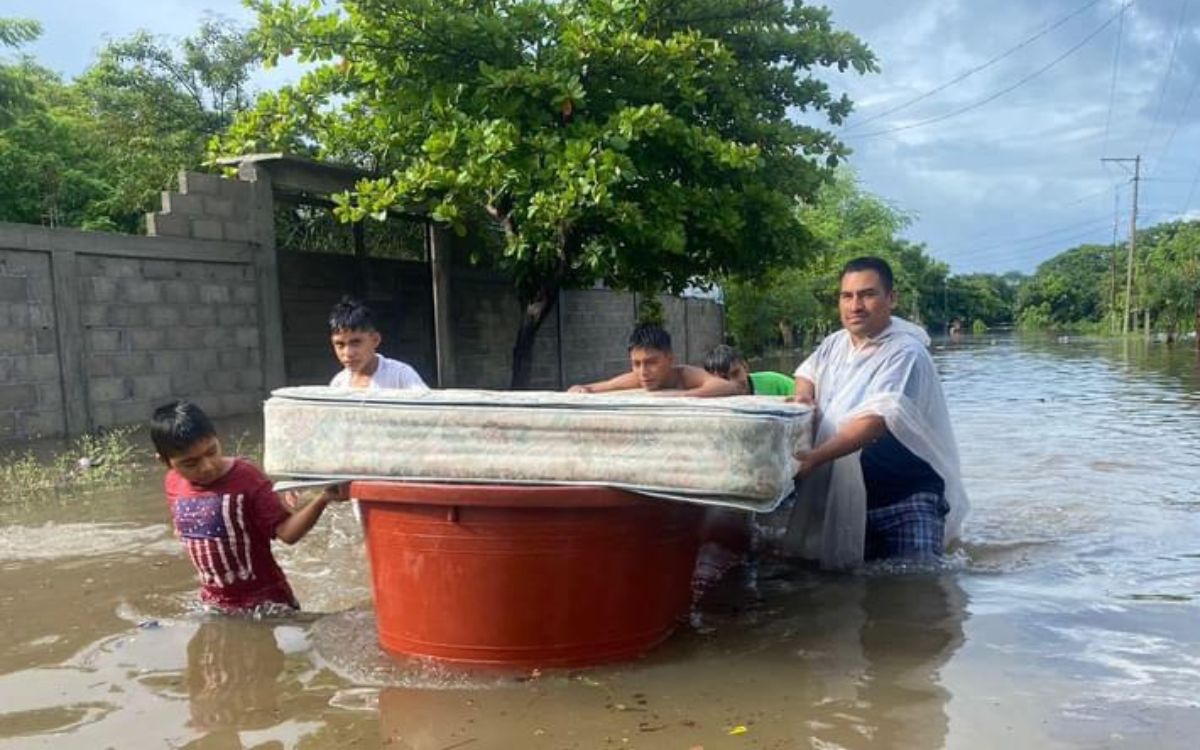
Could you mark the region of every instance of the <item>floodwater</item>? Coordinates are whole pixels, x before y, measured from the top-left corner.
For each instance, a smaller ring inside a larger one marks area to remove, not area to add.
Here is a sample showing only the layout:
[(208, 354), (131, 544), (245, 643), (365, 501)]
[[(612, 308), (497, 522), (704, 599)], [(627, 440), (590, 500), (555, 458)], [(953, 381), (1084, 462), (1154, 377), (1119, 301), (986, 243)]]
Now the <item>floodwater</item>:
[(755, 570), (736, 569), (702, 601), (694, 617), (664, 646), (637, 663), (576, 672), (494, 676), (463, 675), (428, 664), (392, 664), (375, 647), (367, 581), (354, 519), (347, 506), (337, 506), (305, 541), (278, 553), (309, 614), (284, 620), (205, 619), (191, 611), (194, 577), (169, 532), (157, 481), (129, 490), (71, 498), (0, 502), (0, 748), (393, 748), (419, 750), (506, 748), (1054, 748), (1192, 748), (1200, 729), (1200, 363), (1194, 349), (1122, 342), (979, 337), (936, 346), (974, 504), (964, 547), (943, 570), (901, 573), (880, 568), (853, 575), (828, 575), (764, 560)]

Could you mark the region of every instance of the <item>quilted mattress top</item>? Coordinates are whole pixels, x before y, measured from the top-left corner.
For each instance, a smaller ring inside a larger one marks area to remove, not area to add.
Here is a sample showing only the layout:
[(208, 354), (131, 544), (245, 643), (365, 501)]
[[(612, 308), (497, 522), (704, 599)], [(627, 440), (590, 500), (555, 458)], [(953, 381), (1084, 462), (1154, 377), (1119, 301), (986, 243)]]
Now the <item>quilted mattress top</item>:
[(812, 413), (810, 407), (768, 397), (692, 398), (625, 392), (614, 394), (571, 394), (558, 392), (457, 390), (349, 390), (315, 386), (277, 389), (265, 404), (265, 469), (274, 476), (305, 480), (364, 479), (505, 483), (604, 485), (683, 500), (763, 511), (772, 509), (791, 489), (795, 452), (811, 445)]

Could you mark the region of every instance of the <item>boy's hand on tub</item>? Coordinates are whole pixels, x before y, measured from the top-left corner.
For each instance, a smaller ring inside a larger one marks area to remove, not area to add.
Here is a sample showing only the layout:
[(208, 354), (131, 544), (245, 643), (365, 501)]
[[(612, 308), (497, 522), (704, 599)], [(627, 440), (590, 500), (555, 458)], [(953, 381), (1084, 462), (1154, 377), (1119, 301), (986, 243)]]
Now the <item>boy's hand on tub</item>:
[(341, 483), (326, 487), (322, 492), (320, 498), (327, 502), (344, 502), (350, 499), (349, 491), (350, 483)]

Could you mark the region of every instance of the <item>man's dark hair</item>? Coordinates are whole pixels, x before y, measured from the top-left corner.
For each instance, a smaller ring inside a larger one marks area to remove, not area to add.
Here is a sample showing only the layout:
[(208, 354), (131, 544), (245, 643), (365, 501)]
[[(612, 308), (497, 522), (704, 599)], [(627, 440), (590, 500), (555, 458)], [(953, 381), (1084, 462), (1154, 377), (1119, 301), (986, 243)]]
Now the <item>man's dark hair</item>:
[(849, 273), (865, 271), (873, 271), (878, 274), (883, 284), (885, 292), (892, 292), (894, 281), (893, 272), (890, 265), (881, 258), (873, 256), (862, 256), (850, 260), (843, 266), (839, 280)]
[(739, 362), (746, 362), (744, 358), (737, 349), (728, 345), (722, 344), (715, 347), (706, 355), (704, 369), (711, 374), (724, 378), (728, 377), (730, 370)]
[(341, 331), (359, 331), (372, 332), (377, 330), (370, 309), (360, 301), (346, 295), (343, 299), (332, 307), (329, 317), (329, 325), (331, 334)]
[(658, 324), (644, 323), (636, 326), (631, 333), (628, 340), (628, 350), (639, 349), (653, 349), (668, 353), (672, 352), (671, 338), (668, 332)]
[(156, 451), (164, 460), (181, 455), (202, 439), (216, 435), (216, 429), (206, 414), (197, 405), (185, 400), (176, 400), (155, 409), (150, 426), (150, 437)]

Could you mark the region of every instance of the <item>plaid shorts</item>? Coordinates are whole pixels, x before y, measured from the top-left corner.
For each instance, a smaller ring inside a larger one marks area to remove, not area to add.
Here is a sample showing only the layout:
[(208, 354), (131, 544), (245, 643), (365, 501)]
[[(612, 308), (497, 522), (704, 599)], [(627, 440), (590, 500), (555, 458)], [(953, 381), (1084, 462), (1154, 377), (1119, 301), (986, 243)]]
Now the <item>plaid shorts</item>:
[(865, 541), (865, 559), (896, 558), (911, 560), (926, 560), (939, 558), (943, 551), (945, 516), (949, 510), (949, 505), (943, 494), (929, 492), (918, 492), (895, 503), (880, 508), (868, 510)]

